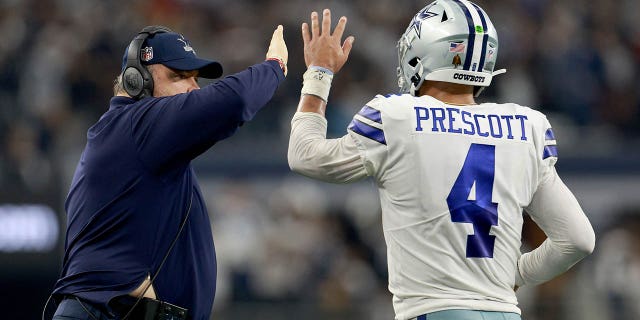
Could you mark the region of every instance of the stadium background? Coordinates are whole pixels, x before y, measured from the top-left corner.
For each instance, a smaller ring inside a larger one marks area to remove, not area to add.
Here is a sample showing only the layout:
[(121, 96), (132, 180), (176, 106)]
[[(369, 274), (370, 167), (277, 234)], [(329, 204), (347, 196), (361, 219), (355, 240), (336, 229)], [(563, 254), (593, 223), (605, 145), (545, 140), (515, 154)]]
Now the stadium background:
[[(292, 0), (167, 0), (149, 1), (1, 0), (0, 5), (0, 255), (0, 306), (4, 319), (37, 319), (58, 274), (62, 255), (64, 218), (63, 203), (88, 128), (106, 109), (125, 46), (145, 24), (163, 24), (187, 35), (200, 56), (221, 60), (227, 76), (263, 59), (273, 27), (283, 23), (290, 56), (288, 77), (266, 109), (229, 140), (220, 143), (194, 162), (210, 209), (219, 262), (218, 289), (214, 310), (215, 319), (241, 319), (258, 316), (264, 319), (393, 319), (390, 297), (386, 289), (386, 266), (377, 193), (371, 180), (351, 186), (335, 186), (315, 182), (290, 174), (285, 160), (290, 119), (295, 109), (304, 68), (299, 27), (312, 11), (327, 7), (349, 18), (348, 32), (357, 38), (348, 64), (335, 78), (328, 111), (330, 136), (341, 136), (352, 115), (376, 93), (396, 92), (396, 42), (413, 15), (427, 2), (411, 0), (302, 1)], [(509, 69), (481, 96), (481, 101), (517, 102), (546, 112), (559, 138), (560, 158), (557, 169), (578, 197), (596, 230), (598, 242), (594, 254), (569, 273), (545, 285), (518, 291), (525, 319), (640, 319), (640, 174), (640, 50), (639, 0), (589, 1), (583, 0), (476, 1), (490, 14), (500, 36), (498, 67)], [(525, 231), (529, 248), (541, 240), (540, 231), (528, 224)]]

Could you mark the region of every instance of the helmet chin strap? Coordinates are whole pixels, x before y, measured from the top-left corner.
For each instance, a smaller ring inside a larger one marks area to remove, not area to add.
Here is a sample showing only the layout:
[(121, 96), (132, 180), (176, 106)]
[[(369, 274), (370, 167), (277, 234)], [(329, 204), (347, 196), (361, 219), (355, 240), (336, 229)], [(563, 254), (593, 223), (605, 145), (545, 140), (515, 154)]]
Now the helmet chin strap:
[(424, 81), (423, 75), (424, 73), (424, 67), (420, 59), (418, 59), (415, 67), (414, 68), (414, 75), (411, 77), (410, 82), (411, 80), (410, 94), (413, 96), (417, 96), (418, 92), (419, 89)]
[(397, 69), (397, 83), (401, 93), (405, 93), (404, 88), (406, 87), (406, 83), (403, 72), (400, 66), (398, 66)]

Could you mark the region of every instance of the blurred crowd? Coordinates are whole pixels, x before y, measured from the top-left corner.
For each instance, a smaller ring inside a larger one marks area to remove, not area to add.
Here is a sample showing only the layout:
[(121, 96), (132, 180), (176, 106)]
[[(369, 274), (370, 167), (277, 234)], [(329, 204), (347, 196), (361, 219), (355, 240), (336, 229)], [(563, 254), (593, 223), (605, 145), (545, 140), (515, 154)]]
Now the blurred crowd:
[[(297, 1), (293, 0), (133, 0), (129, 1), (73, 0), (0, 0), (0, 10), (0, 164), (0, 203), (45, 203), (64, 215), (63, 202), (89, 126), (106, 110), (126, 45), (144, 25), (162, 24), (186, 35), (199, 55), (221, 61), (228, 76), (264, 59), (271, 33), (277, 24), (284, 24), (289, 53), (289, 76), (269, 105), (228, 144), (222, 143), (199, 159), (203, 190), (207, 193), (220, 264), (218, 306), (242, 302), (319, 302), (329, 310), (340, 310), (350, 303), (369, 305), (366, 315), (374, 319), (391, 319), (390, 297), (386, 290), (386, 268), (378, 202), (371, 183), (355, 188), (341, 187), (333, 194), (308, 181), (289, 178), (285, 156), (290, 120), (298, 100), (304, 68), (299, 23), (308, 20), (310, 11), (330, 7), (335, 16), (348, 16), (347, 33), (357, 37), (349, 62), (334, 81), (327, 114), (331, 136), (343, 135), (352, 115), (377, 93), (396, 93), (396, 42), (415, 13), (429, 2), (410, 0)], [(559, 138), (561, 158), (602, 157), (602, 167), (615, 157), (638, 159), (640, 135), (640, 59), (640, 1), (536, 0), (479, 1), (499, 31), (500, 47), (497, 68), (508, 68), (481, 97), (481, 101), (516, 102), (546, 112)], [(220, 179), (230, 172), (244, 174), (245, 182)], [(593, 270), (607, 270), (620, 264), (598, 264)], [(638, 261), (625, 257), (634, 267), (625, 271), (637, 274)], [(376, 300), (382, 300), (382, 311), (373, 307)], [(611, 246), (622, 237), (611, 236)], [(626, 291), (638, 295), (637, 287)], [(603, 277), (602, 286), (612, 285)], [(247, 171), (255, 179), (246, 180)]]
[[(391, 297), (386, 288), (386, 252), (382, 231), (378, 197), (369, 183), (358, 187), (338, 186), (332, 190), (302, 178), (289, 176), (276, 183), (271, 179), (246, 181), (219, 180), (204, 186), (208, 206), (213, 214), (212, 225), (218, 258), (218, 273), (217, 294), (214, 309), (217, 313), (225, 312), (227, 306), (245, 306), (252, 303), (275, 304), (298, 304), (313, 303), (325, 312), (335, 312), (340, 314), (340, 319), (351, 319), (363, 317), (370, 319), (392, 319)], [(317, 319), (336, 318), (316, 315)], [(352, 317), (347, 316), (349, 312), (354, 313)], [(273, 319), (284, 319), (274, 315)]]

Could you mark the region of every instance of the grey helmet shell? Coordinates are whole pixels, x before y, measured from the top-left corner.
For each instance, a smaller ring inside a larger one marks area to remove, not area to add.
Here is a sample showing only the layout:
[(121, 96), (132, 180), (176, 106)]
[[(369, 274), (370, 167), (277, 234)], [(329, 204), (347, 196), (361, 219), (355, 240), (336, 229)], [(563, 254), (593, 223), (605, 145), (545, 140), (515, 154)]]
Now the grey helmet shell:
[[(503, 69), (493, 72), (495, 66), (498, 52), (498, 35), (489, 17), (484, 10), (472, 2), (465, 0), (437, 0), (426, 6), (416, 14), (397, 44), (399, 61), (398, 72), (398, 83), (401, 93), (415, 94), (425, 80), (441, 81), (469, 85), (481, 88), (489, 86), (494, 75), (507, 72)], [(477, 95), (482, 90), (477, 90)]]

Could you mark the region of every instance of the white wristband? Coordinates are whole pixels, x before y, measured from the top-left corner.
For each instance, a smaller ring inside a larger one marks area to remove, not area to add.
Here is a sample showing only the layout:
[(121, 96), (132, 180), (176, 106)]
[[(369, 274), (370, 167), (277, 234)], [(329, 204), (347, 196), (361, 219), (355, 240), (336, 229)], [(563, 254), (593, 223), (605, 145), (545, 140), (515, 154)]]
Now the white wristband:
[(310, 94), (318, 97), (322, 99), (327, 103), (332, 80), (333, 78), (333, 73), (329, 70), (325, 68), (314, 66), (309, 66), (309, 67), (303, 76), (303, 86), (301, 92), (302, 95)]

